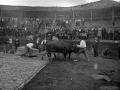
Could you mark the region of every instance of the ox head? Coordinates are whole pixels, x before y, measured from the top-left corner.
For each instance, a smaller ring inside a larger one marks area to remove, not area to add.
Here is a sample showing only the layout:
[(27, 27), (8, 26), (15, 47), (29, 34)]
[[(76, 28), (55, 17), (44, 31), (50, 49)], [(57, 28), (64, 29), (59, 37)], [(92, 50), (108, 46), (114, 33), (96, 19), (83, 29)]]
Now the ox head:
[(78, 53), (80, 48), (78, 48), (76, 44), (73, 44), (72, 50), (74, 53)]

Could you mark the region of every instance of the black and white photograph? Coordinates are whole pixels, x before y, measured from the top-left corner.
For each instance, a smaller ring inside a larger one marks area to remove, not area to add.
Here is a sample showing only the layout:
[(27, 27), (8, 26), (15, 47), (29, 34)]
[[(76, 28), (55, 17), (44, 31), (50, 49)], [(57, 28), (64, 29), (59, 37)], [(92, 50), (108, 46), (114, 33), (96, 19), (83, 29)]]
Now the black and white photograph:
[(0, 90), (120, 90), (120, 0), (0, 0)]

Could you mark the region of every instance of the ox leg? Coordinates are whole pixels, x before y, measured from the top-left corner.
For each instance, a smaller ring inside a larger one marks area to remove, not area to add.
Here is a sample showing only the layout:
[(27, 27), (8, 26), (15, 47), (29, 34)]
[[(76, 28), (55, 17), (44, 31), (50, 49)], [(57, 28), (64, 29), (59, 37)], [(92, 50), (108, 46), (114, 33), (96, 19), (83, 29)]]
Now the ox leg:
[(56, 54), (54, 52), (53, 55), (54, 53), (54, 58), (56, 58)]
[(43, 51), (45, 52), (43, 53), (41, 59), (43, 60), (44, 55), (48, 52), (47, 51)]
[(51, 57), (51, 52), (48, 52), (47, 56), (48, 54), (48, 57)]
[(70, 60), (71, 53), (69, 53), (69, 58)]
[(38, 47), (39, 53), (40, 55), (41, 52), (40, 47), (39, 49)]
[(66, 61), (67, 61), (66, 55), (68, 54), (65, 53), (63, 54)]
[(50, 59), (51, 55), (51, 52), (47, 52), (49, 53), (47, 54), (50, 61), (51, 61), (51, 57)]

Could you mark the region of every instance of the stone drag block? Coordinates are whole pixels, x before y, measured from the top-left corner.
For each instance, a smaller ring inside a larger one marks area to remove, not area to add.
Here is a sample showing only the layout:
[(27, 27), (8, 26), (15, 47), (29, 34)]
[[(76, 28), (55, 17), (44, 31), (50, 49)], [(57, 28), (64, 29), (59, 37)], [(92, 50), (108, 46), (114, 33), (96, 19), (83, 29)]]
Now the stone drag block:
[[(27, 49), (24, 45), (23, 47), (19, 47), (16, 53), (14, 54), (20, 55), (24, 55), (26, 53)], [(37, 56), (39, 54), (39, 50), (34, 48), (32, 48), (29, 53), (26, 54), (26, 56)]]
[(37, 56), (39, 54), (39, 50), (34, 48), (33, 47), (30, 51), (30, 53), (28, 53), (28, 56)]
[(25, 46), (21, 46), (21, 48), (20, 46), (15, 54), (18, 55), (23, 55), (26, 51), (27, 50)]

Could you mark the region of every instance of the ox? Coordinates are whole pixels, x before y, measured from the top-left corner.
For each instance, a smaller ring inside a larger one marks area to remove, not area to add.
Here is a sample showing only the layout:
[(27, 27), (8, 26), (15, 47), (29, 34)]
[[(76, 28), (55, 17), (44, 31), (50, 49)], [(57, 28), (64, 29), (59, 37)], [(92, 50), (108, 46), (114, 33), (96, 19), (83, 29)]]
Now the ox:
[(46, 53), (50, 59), (51, 55), (52, 52), (54, 55), (54, 57), (56, 57), (55, 53), (63, 53), (65, 60), (67, 60), (66, 57), (67, 54), (69, 54), (69, 59), (72, 52), (73, 52), (77, 53), (75, 52), (78, 52), (79, 48), (78, 50), (77, 47), (71, 43), (69, 43), (62, 41), (49, 41), (45, 44), (45, 48), (46, 52), (43, 54), (41, 59), (43, 59), (43, 57)]

